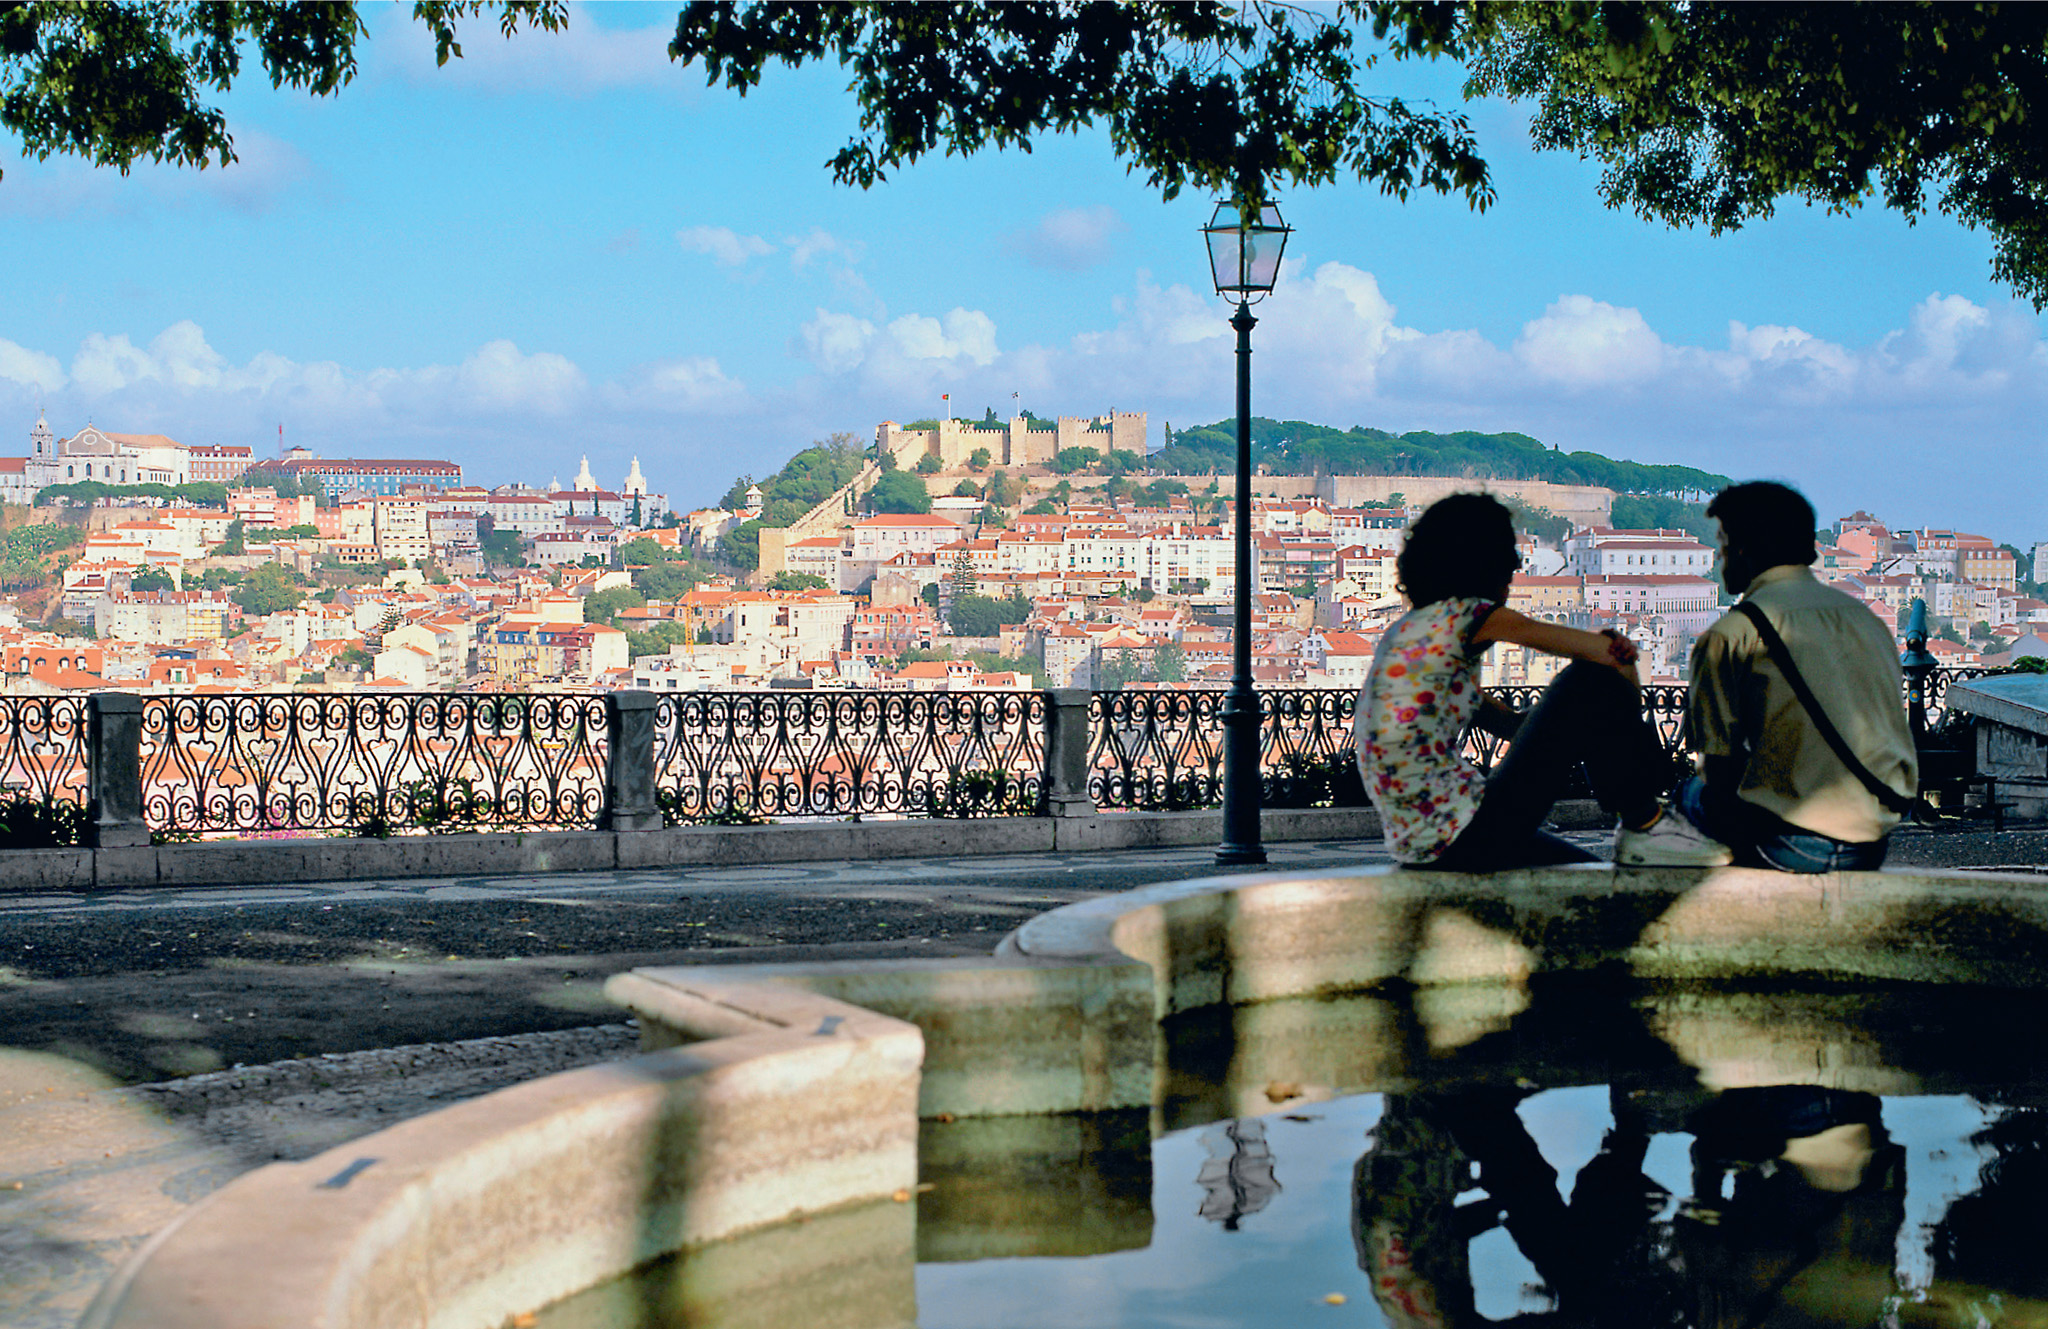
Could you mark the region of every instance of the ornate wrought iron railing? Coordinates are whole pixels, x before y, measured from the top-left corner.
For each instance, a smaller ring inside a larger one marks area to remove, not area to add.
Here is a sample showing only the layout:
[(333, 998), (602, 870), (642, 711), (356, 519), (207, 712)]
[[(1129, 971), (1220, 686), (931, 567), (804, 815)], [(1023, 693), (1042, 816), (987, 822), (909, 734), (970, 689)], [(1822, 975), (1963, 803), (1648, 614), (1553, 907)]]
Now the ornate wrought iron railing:
[[(1090, 703), (1089, 794), (1098, 807), (1129, 810), (1178, 810), (1213, 806), (1221, 801), (1223, 749), (1222, 709), (1225, 695), (1221, 689), (1147, 689), (1095, 693)], [(1350, 760), (1355, 690), (1336, 688), (1289, 688), (1260, 690), (1262, 791), (1267, 805), (1298, 805), (1317, 801)]]
[(248, 833), (342, 830), (371, 835), (406, 830), (588, 828), (603, 810), (607, 729), (604, 699), (581, 695), (310, 694), (248, 694), (147, 698), (142, 715), (143, 816), (154, 829), (178, 832), (233, 831)]
[(743, 822), (772, 817), (834, 816), (886, 813), (937, 816), (1029, 815), (1038, 811), (1043, 795), (1049, 701), (1043, 692), (704, 692), (662, 696), (656, 714), (655, 781), (665, 816), (679, 822)]
[[(581, 828), (605, 815), (611, 739), (606, 698), (563, 694), (475, 695), (275, 693), (143, 698), (140, 753), (143, 818), (155, 832), (260, 834)], [(658, 697), (651, 761), (662, 809), (672, 823), (884, 814), (923, 816), (1031, 815), (1044, 809), (1053, 701), (1049, 693), (703, 692)], [(1097, 692), (1087, 701), (1086, 798), (1104, 809), (1157, 810), (1212, 806), (1220, 801), (1223, 756), (1220, 689), (1180, 688)], [(1261, 691), (1262, 786), (1266, 806), (1301, 806), (1363, 797), (1350, 766), (1355, 694), (1349, 689), (1282, 688)], [(0, 789), (16, 806), (73, 816), (88, 803), (90, 704), (79, 697), (0, 697)], [(1985, 669), (1941, 669), (1926, 680), (1927, 741), (1955, 745), (1968, 736), (1945, 705), (1950, 686)], [(1644, 707), (1677, 771), (1684, 687), (1647, 688)], [(1468, 756), (1490, 769), (1503, 744), (1479, 732), (1468, 736)], [(1538, 688), (1500, 688), (1493, 695), (1517, 711), (1534, 703)]]
[(88, 801), (87, 706), (83, 696), (0, 697), (0, 786), (8, 800), (27, 800), (50, 807), (60, 803), (82, 806)]

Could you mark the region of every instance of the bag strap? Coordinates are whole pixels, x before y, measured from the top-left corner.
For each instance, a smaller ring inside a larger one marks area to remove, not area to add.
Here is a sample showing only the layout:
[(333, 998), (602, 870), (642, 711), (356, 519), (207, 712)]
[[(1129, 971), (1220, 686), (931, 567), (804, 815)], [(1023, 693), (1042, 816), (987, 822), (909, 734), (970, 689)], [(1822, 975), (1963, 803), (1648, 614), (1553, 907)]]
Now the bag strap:
[(1768, 653), (1792, 689), (1819, 733), (1845, 768), (1854, 774), (1883, 807), (1897, 815), (1911, 815), (1920, 806), (1919, 799), (1906, 797), (1873, 775), (1855, 755), (1827, 716), (1794, 663), (1788, 647), (1760, 608), (1746, 599), (1734, 606), (1734, 611), (1741, 614), (1754, 626)]

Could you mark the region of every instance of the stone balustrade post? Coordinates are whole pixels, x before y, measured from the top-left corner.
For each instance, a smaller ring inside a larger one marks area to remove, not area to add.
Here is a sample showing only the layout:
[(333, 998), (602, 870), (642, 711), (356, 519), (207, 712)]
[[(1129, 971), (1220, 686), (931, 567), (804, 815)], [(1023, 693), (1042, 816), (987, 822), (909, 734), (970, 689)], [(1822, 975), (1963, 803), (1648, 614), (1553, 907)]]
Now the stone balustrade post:
[(1056, 688), (1046, 690), (1049, 706), (1045, 759), (1044, 787), (1046, 814), (1055, 817), (1093, 816), (1097, 810), (1088, 791), (1091, 689), (1079, 688)]
[(657, 800), (655, 754), (658, 697), (651, 692), (629, 691), (607, 695), (606, 708), (609, 739), (605, 787), (605, 806), (598, 823), (599, 829), (617, 831), (660, 830), (665, 823)]
[(102, 692), (88, 697), (87, 759), (89, 787), (86, 834), (89, 848), (145, 847), (151, 843), (150, 831), (143, 817), (140, 747), (144, 698), (130, 693)]

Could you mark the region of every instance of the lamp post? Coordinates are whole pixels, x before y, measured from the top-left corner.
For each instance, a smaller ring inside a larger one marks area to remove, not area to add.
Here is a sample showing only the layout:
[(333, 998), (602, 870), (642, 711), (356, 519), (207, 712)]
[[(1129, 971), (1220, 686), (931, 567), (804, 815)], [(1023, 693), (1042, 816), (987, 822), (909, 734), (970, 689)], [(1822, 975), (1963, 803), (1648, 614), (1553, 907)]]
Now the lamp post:
[(1223, 807), (1224, 837), (1215, 857), (1219, 866), (1264, 864), (1260, 823), (1261, 785), (1259, 746), (1262, 718), (1251, 666), (1251, 609), (1254, 587), (1250, 518), (1251, 454), (1250, 368), (1252, 328), (1257, 325), (1249, 306), (1273, 290), (1289, 230), (1271, 203), (1255, 208), (1239, 202), (1220, 202), (1205, 231), (1216, 293), (1237, 303), (1231, 325), (1237, 334), (1236, 408), (1237, 430), (1234, 548), (1233, 676), (1220, 717), (1225, 730)]

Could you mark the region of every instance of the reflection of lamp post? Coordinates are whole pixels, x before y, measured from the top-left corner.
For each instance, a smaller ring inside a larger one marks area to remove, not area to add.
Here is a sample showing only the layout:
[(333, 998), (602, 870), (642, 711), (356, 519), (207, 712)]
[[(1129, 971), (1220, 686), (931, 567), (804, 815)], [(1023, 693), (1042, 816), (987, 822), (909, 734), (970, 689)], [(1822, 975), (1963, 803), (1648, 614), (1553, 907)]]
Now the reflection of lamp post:
[(1248, 306), (1274, 289), (1288, 233), (1276, 207), (1267, 204), (1253, 212), (1246, 204), (1220, 202), (1205, 232), (1216, 292), (1238, 304), (1230, 324), (1237, 332), (1237, 424), (1233, 678), (1220, 716), (1225, 729), (1223, 810), (1224, 830), (1216, 858), (1220, 865), (1260, 864), (1267, 860), (1260, 842), (1260, 706), (1251, 675), (1251, 604), (1254, 591), (1249, 507), (1251, 482), (1250, 335), (1256, 321)]

